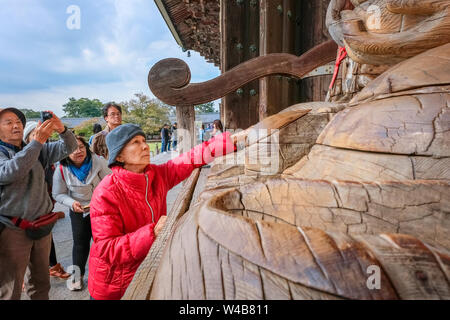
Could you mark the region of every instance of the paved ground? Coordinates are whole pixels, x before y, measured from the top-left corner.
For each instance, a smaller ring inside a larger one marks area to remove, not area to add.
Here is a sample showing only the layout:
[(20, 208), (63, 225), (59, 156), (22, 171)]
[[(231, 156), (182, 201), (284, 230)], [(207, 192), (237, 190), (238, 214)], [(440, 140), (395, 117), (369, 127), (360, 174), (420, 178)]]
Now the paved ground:
[[(57, 204), (55, 207), (55, 211), (63, 211), (66, 213), (66, 217), (58, 221), (53, 230), (53, 237), (55, 244), (57, 260), (66, 270), (72, 263), (72, 247), (73, 243), (70, 219), (68, 213), (68, 208)], [(85, 286), (82, 291), (71, 291), (67, 288), (66, 281), (58, 278), (51, 278), (50, 300), (89, 300), (89, 293), (87, 289), (87, 282), (88, 266), (86, 266), (86, 277), (84, 280)], [(161, 164), (167, 162), (172, 157), (176, 156), (178, 152), (169, 152), (157, 155), (151, 159), (151, 162), (155, 164)], [(182, 184), (181, 183), (171, 190), (170, 190), (167, 196), (167, 212), (169, 212), (181, 188)], [(27, 294), (23, 294), (21, 299), (28, 300)]]

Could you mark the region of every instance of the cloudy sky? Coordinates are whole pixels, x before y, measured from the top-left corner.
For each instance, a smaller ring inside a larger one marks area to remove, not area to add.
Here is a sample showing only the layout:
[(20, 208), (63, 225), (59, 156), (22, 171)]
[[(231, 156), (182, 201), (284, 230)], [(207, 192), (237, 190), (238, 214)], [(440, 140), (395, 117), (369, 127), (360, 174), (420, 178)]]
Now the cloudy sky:
[[(157, 8), (152, 0), (0, 0), (0, 107), (11, 106), (37, 110), (52, 110), (59, 116), (63, 116), (62, 106), (71, 97), (97, 99), (103, 102), (112, 101), (120, 102), (131, 99), (134, 93), (140, 92), (152, 96), (147, 84), (147, 75), (150, 68), (161, 59), (172, 57), (183, 59), (190, 67), (192, 75), (192, 82), (202, 82), (219, 75), (219, 70), (212, 64), (208, 63), (198, 53), (191, 51), (191, 58), (178, 46)], [(72, 11), (73, 5), (80, 9), (79, 30), (77, 26), (76, 11)]]

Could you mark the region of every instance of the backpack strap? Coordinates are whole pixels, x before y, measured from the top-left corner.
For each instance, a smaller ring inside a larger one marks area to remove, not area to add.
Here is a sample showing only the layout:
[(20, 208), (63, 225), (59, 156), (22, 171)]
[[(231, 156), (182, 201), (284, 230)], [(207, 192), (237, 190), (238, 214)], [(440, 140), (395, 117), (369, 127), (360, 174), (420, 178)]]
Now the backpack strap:
[(64, 182), (66, 182), (65, 179), (62, 166), (61, 163), (59, 166), (62, 178)]

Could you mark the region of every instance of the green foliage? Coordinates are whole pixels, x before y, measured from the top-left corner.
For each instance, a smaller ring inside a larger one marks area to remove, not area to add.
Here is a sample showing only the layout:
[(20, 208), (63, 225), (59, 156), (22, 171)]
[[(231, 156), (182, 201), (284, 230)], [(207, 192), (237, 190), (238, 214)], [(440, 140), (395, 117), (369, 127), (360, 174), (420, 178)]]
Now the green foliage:
[(92, 119), (91, 119), (84, 121), (77, 126), (73, 128), (74, 133), (77, 135), (84, 136), (82, 137), (86, 138), (86, 142), (93, 134), (93, 126), (96, 122), (97, 124), (99, 120), (98, 118), (94, 118)]
[(146, 134), (157, 134), (165, 123), (169, 123), (169, 109), (160, 101), (156, 99), (152, 99), (142, 93), (134, 94), (135, 98), (121, 104), (123, 110), (123, 114), (122, 118), (124, 123), (134, 123), (140, 126)]
[(81, 117), (101, 117), (102, 113), (103, 103), (97, 99), (91, 100), (87, 98), (82, 98), (77, 100), (73, 97), (69, 99), (69, 102), (63, 105), (63, 109), (67, 117), (72, 117), (76, 118)]
[(57, 132), (53, 132), (49, 139), (51, 140), (49, 141), (58, 141), (60, 138), (58, 133)]
[(20, 111), (24, 113), (24, 114), (27, 119), (34, 118), (40, 118), (40, 113), (39, 111), (35, 111), (31, 109), (19, 109)]
[(209, 102), (207, 103), (203, 103), (205, 104), (198, 105), (194, 107), (195, 111), (195, 114), (204, 113), (212, 113), (216, 112), (216, 111), (214, 107), (214, 102)]

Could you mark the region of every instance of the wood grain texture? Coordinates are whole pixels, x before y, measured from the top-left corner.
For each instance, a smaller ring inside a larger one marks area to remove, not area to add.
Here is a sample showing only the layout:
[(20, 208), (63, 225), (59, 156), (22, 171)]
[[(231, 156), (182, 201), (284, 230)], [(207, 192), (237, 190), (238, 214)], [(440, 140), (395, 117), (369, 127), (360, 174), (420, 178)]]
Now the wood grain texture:
[(335, 147), (372, 152), (440, 157), (450, 157), (450, 94), (444, 93), (435, 93), (433, 94), (408, 95), (382, 99), (360, 104), (354, 107), (348, 108), (338, 113), (319, 136), (317, 143)]
[[(253, 127), (266, 128), (272, 126), (282, 128), (275, 143), (269, 133), (252, 143), (247, 143), (248, 131), (237, 135), (243, 137), (242, 150), (225, 158), (232, 163), (214, 163), (198, 201), (179, 220), (161, 253), (159, 266), (154, 265), (152, 285), (143, 288), (145, 298), (156, 299), (450, 299), (450, 241), (448, 236), (450, 229), (450, 109), (449, 2), (437, 0), (350, 0), (331, 0), (331, 21), (335, 28), (332, 33), (346, 48), (359, 71), (347, 71), (347, 75), (365, 75), (351, 79), (352, 94), (365, 87), (349, 104), (307, 104), (295, 106)], [(185, 106), (213, 100), (210, 88), (217, 85), (225, 94), (251, 80), (269, 74), (291, 74), (292, 70), (306, 70), (310, 66), (295, 67), (291, 60), (312, 63), (307, 54), (299, 59), (280, 55), (266, 56), (244, 63), (210, 82), (189, 85), (189, 69), (179, 61), (171, 60), (158, 67), (152, 78), (162, 96), (173, 97), (176, 106)], [(282, 175), (264, 176), (265, 165), (249, 164), (249, 159), (277, 143), (280, 157), (289, 168)], [(379, 267), (381, 287), (378, 291), (368, 288), (369, 267)], [(373, 4), (381, 11), (380, 29), (373, 26), (373, 15), (367, 13)], [(394, 64), (409, 58), (372, 80), (384, 67), (371, 67), (367, 65)], [(331, 46), (314, 49), (326, 56)], [(242, 157), (246, 160), (243, 165), (233, 161)], [(299, 117), (294, 111), (307, 111)]]
[[(296, 7), (300, 6), (299, 1), (289, 0), (274, 1), (266, 0), (260, 1), (260, 24), (259, 29), (260, 41), (260, 55), (266, 55), (276, 53), (299, 54), (295, 49), (295, 42), (301, 42), (303, 38), (301, 34), (295, 33), (296, 17)], [(267, 76), (259, 80), (260, 95), (259, 104), (260, 108), (259, 113), (259, 121), (278, 112), (298, 101), (295, 96), (295, 81), (286, 77)], [(290, 11), (291, 17), (287, 16)], [(278, 10), (281, 6), (282, 10)]]
[[(237, 139), (239, 152), (216, 159), (212, 164), (211, 174), (209, 178), (215, 180), (214, 184), (219, 184), (222, 179), (241, 174), (247, 174), (252, 176), (282, 173), (285, 169), (293, 165), (305, 155), (307, 154), (326, 125), (337, 112), (343, 109), (343, 105), (321, 102), (306, 103), (294, 105), (277, 114), (264, 119), (246, 130), (235, 133), (233, 137)], [(277, 164), (272, 163), (275, 158)], [(276, 137), (271, 136), (276, 133)]]
[[(396, 234), (384, 234), (374, 241), (368, 241), (357, 236), (379, 259), (384, 270), (389, 274), (394, 274), (397, 276), (390, 279), (399, 296), (405, 299), (449, 300), (449, 285), (450, 282), (442, 263), (448, 266), (450, 262), (450, 255), (441, 253), (428, 246), (418, 239), (408, 235)], [(400, 258), (398, 254), (398, 250), (392, 249), (395, 247), (402, 251), (405, 250), (405, 254)]]
[(450, 65), (448, 62), (450, 59), (450, 43), (444, 45), (430, 50), (408, 60), (400, 63), (392, 67), (373, 81), (349, 102), (353, 105), (354, 104), (371, 101), (377, 99), (383, 99), (396, 93), (405, 92), (410, 95), (407, 91), (419, 88), (427, 88), (434, 89), (430, 92), (443, 92), (442, 87), (450, 85)]
[(152, 67), (148, 76), (148, 83), (151, 91), (162, 101), (170, 105), (179, 106), (188, 106), (200, 104), (218, 99), (252, 81), (269, 75), (282, 74), (300, 77), (320, 66), (334, 60), (337, 47), (335, 41), (328, 41), (312, 49), (300, 57), (288, 54), (271, 54), (255, 58), (241, 64), (216, 78), (203, 83), (193, 84), (189, 84), (191, 76), (189, 68), (184, 61), (172, 58), (162, 60)]
[[(341, 233), (329, 232), (314, 228), (300, 227), (270, 221), (260, 218), (243, 216), (237, 211), (223, 210), (223, 200), (213, 199), (207, 203), (188, 212), (174, 234), (167, 253), (163, 259), (151, 293), (151, 299), (376, 299), (449, 299), (450, 290), (444, 265), (448, 265), (449, 258), (447, 254), (427, 246), (415, 238), (401, 235), (380, 235), (353, 237)], [(380, 271), (381, 290), (370, 290), (367, 286), (369, 266), (378, 266)], [(239, 198), (231, 199), (238, 206)], [(421, 278), (411, 282), (411, 277)]]
[[(226, 194), (221, 198), (222, 204), (227, 203), (232, 199), (239, 198), (241, 204), (244, 208), (225, 206), (221, 208), (229, 210), (243, 210), (254, 215), (264, 216), (265, 220), (269, 219), (297, 226), (303, 226), (314, 227), (329, 231), (343, 232), (351, 235), (364, 233), (375, 234), (384, 232), (409, 234), (419, 237), (425, 241), (440, 248), (450, 248), (450, 242), (446, 234), (450, 228), (450, 193), (448, 192), (450, 185), (448, 181), (427, 181), (423, 180), (395, 182), (372, 182), (336, 181), (295, 179), (284, 177), (260, 179), (253, 183), (248, 183), (238, 187), (236, 194), (232, 193)], [(217, 190), (216, 195), (222, 192)]]
[(348, 53), (354, 61), (365, 64), (378, 65), (388, 64), (393, 65), (433, 48), (446, 44), (450, 41), (450, 3), (445, 0), (410, 0), (406, 1), (396, 0), (369, 0), (358, 3), (352, 11), (343, 9), (348, 1), (342, 0), (332, 0), (327, 17), (327, 24), (334, 40), (341, 46), (345, 45)]
[[(306, 141), (300, 138), (302, 147), (298, 148), (292, 143), (292, 138), (285, 141), (285, 136), (289, 135), (293, 136), (297, 133), (290, 128), (292, 123), (297, 122), (311, 111), (311, 109), (301, 108), (297, 108), (266, 118), (256, 124), (245, 130), (234, 133), (232, 137), (236, 142), (239, 152), (215, 159), (212, 165), (213, 169), (212, 171), (216, 173), (220, 172), (222, 178), (241, 172), (241, 167), (245, 167), (254, 171), (261, 172), (269, 170), (271, 174), (280, 173), (285, 167), (289, 166), (298, 161), (314, 142), (319, 132), (313, 138)], [(270, 163), (274, 155), (277, 163)], [(280, 131), (283, 138), (279, 141)], [(302, 154), (298, 155), (301, 150), (305, 150)], [(278, 141), (282, 144), (278, 148)], [(282, 163), (278, 163), (279, 158)], [(310, 119), (305, 121), (309, 123)], [(304, 128), (309, 130), (309, 127)]]
[[(319, 44), (332, 39), (328, 31), (326, 24), (326, 12), (331, 0), (306, 0), (302, 1), (297, 1), (297, 17), (300, 17), (297, 28), (299, 42), (298, 47), (299, 52), (305, 52), (310, 49)], [(326, 98), (329, 86), (332, 79), (332, 75), (323, 75), (300, 80), (298, 94), (298, 102), (324, 101)]]
[[(221, 0), (221, 5), (220, 33), (221, 41), (221, 73), (228, 71), (240, 64), (253, 58), (259, 56), (259, 2), (254, 6), (247, 1), (239, 4), (234, 1)], [(258, 95), (251, 96), (250, 91), (252, 90), (259, 91), (259, 82), (256, 80), (242, 87), (242, 93), (231, 92), (222, 99), (221, 109), (223, 109), (223, 118), (221, 118), (225, 128), (230, 129), (246, 128), (258, 122)], [(253, 46), (255, 51), (249, 50)]]
[(441, 158), (437, 158), (421, 156), (412, 156), (367, 152), (335, 148), (322, 145), (314, 145), (308, 155), (294, 165), (283, 172), (285, 174), (304, 179), (321, 180), (348, 180), (361, 182), (386, 181), (421, 180), (450, 180), (450, 157)]

